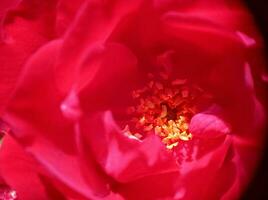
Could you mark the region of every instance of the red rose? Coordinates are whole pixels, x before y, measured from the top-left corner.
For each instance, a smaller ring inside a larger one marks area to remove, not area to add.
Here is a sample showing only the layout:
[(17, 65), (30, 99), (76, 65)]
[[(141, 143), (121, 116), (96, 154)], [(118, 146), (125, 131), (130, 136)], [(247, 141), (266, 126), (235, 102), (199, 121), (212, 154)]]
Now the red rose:
[(185, 200), (200, 199), (237, 199), (244, 190), (253, 174), (262, 148), (263, 130), (265, 122), (265, 113), (262, 105), (263, 95), (261, 78), (263, 74), (262, 41), (255, 28), (250, 14), (239, 1), (228, 2), (219, 0), (212, 3), (205, 0), (190, 1), (138, 0), (116, 0), (100, 1), (96, 0), (58, 1), (24, 1), (6, 17), (4, 29), (10, 41), (2, 44), (0, 49), (4, 65), (0, 67), (6, 78), (0, 82), (1, 90), (2, 131), (6, 133), (0, 153), (0, 171), (3, 194), (14, 195), (11, 199), (33, 200), (40, 199), (114, 199), (181, 199)]

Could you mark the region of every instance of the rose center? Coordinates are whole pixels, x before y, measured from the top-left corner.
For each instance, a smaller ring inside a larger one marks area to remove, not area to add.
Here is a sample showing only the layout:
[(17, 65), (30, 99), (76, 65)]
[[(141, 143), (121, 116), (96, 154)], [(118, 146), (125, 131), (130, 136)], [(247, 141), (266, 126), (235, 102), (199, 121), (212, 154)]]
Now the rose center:
[(194, 101), (200, 94), (201, 90), (187, 82), (187, 80), (178, 79), (171, 81), (167, 75), (163, 75), (158, 78), (151, 74), (149, 74), (150, 80), (144, 87), (133, 91), (132, 96), (134, 101), (134, 105), (128, 108), (127, 113), (129, 117), (128, 123), (125, 126), (123, 132), (127, 135), (138, 139), (142, 139), (150, 134), (155, 134), (159, 136), (168, 149), (172, 149), (177, 146), (180, 142), (192, 140), (192, 135), (189, 131), (189, 124), (192, 117), (196, 112), (196, 109)]

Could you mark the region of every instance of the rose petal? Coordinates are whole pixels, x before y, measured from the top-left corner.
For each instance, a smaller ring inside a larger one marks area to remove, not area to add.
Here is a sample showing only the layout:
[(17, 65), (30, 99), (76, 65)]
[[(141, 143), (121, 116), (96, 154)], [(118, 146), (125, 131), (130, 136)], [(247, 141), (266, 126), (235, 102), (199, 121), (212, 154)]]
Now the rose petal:
[[(79, 166), (75, 143), (75, 137), (74, 128), (72, 122), (64, 117), (60, 109), (61, 102), (63, 101), (63, 97), (55, 85), (54, 68), (55, 60), (57, 57), (58, 51), (61, 46), (61, 41), (56, 40), (48, 44), (42, 48), (31, 58), (27, 64), (24, 75), (20, 82), (19, 86), (14, 97), (10, 103), (6, 113), (3, 118), (11, 127), (13, 134), (26, 149), (34, 156), (36, 160), (44, 166), (47, 171), (60, 186), (65, 188), (65, 192), (72, 193), (76, 193), (77, 198), (83, 196), (86, 198), (95, 198), (95, 194), (104, 196), (107, 192), (106, 185), (100, 185), (101, 179), (92, 178), (96, 175), (93, 173), (88, 177), (88, 181), (82, 175), (80, 170), (77, 170)], [(47, 95), (42, 95), (44, 90)]]
[[(2, 145), (0, 153), (0, 161), (1, 163), (0, 168), (0, 172), (2, 176), (10, 187), (16, 191), (19, 199), (35, 200), (38, 199), (47, 200), (58, 197), (61, 194), (57, 194), (56, 190), (50, 185), (51, 183), (44, 184), (40, 176), (39, 171), (40, 173), (40, 168), (37, 164), (29, 155), (24, 152), (23, 148), (16, 143), (10, 136), (6, 136)], [(53, 193), (56, 196), (49, 196)]]
[(213, 138), (225, 135), (230, 133), (230, 129), (226, 123), (220, 118), (212, 114), (201, 113), (194, 115), (194, 116), (191, 120), (189, 129), (192, 134), (197, 137), (204, 138)]
[[(53, 9), (54, 1), (43, 1), (37, 4), (30, 1), (23, 1), (15, 10), (6, 17), (4, 27), (5, 35), (9, 40), (8, 42), (0, 44), (0, 60), (1, 64), (0, 69), (1, 73), (0, 86), (0, 113), (2, 112), (11, 95), (14, 91), (16, 84), (23, 69), (25, 62), (41, 45), (50, 40), (53, 36), (53, 30), (50, 28), (53, 27), (53, 18), (52, 18), (54, 10)], [(0, 6), (2, 2), (5, 4), (12, 4), (19, 1), (9, 0), (11, 1), (1, 1)]]
[[(109, 1), (105, 2), (99, 1), (86, 1), (80, 10), (77, 18), (71, 26), (67, 33), (64, 39), (63, 47), (57, 67), (58, 74), (61, 78), (59, 83), (60, 87), (63, 91), (70, 89), (73, 85), (80, 77), (77, 77), (77, 70), (79, 71), (81, 59), (81, 56), (83, 56), (85, 51), (88, 52), (92, 49), (104, 45), (109, 36), (120, 21), (124, 17), (135, 10), (138, 6), (141, 0), (132, 0), (127, 3), (121, 0), (117, 0), (115, 1)], [(93, 18), (97, 20), (87, 20)], [(107, 15), (108, 12), (111, 15)]]
[(137, 61), (135, 56), (130, 52), (128, 48), (120, 44), (110, 43), (103, 46), (102, 50), (98, 51), (95, 48), (88, 56), (80, 67), (80, 77), (75, 86), (78, 91), (81, 102), (81, 106), (84, 112), (90, 112), (96, 110), (106, 109), (112, 107), (125, 105), (126, 100), (129, 95), (130, 91), (134, 86), (135, 81), (139, 79), (136, 64), (137, 66)]
[(91, 148), (91, 150), (101, 166), (110, 176), (121, 182), (127, 182), (132, 181), (141, 177), (158, 174), (177, 171), (178, 167), (172, 154), (168, 153), (160, 140), (155, 136), (149, 137), (142, 142), (129, 138), (121, 132), (115, 123), (110, 112), (103, 113), (96, 113), (92, 116), (86, 119), (81, 121), (81, 135), (80, 144), (84, 152), (80, 153), (85, 157)]
[(73, 22), (77, 16), (77, 10), (79, 10), (83, 4), (84, 1), (82, 0), (70, 1), (60, 0), (58, 3), (57, 7), (56, 26), (57, 32), (59, 36), (61, 36), (67, 31), (69, 27)]

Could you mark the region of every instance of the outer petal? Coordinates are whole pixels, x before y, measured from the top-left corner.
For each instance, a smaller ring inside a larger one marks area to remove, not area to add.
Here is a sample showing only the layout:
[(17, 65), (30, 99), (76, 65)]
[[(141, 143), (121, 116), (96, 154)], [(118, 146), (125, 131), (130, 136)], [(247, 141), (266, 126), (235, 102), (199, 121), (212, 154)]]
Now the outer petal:
[(136, 1), (130, 0), (132, 1), (125, 2), (121, 0), (109, 1), (103, 1), (89, 0), (91, 1), (86, 1), (79, 11), (76, 19), (69, 30), (64, 39), (63, 48), (62, 52), (61, 52), (59, 61), (57, 64), (57, 69), (59, 74), (62, 78), (58, 81), (60, 88), (66, 91), (72, 88), (75, 83), (80, 79), (80, 64), (85, 52), (89, 52), (90, 50), (103, 45), (116, 26), (122, 18), (126, 16), (135, 10), (139, 4), (140, 0)]
[(0, 168), (0, 172), (5, 181), (10, 187), (16, 191), (19, 199), (32, 200), (40, 199), (41, 200), (59, 199), (64, 200), (63, 196), (48, 182), (44, 183), (40, 173), (41, 169), (35, 161), (24, 151), (22, 147), (9, 136), (6, 136), (2, 145), (0, 153), (0, 161), (1, 163)]
[[(2, 112), (11, 95), (12, 94), (20, 74), (27, 59), (43, 44), (49, 40), (54, 36), (53, 28), (54, 20), (53, 15), (54, 11), (55, 1), (44, 1), (37, 3), (31, 1), (24, 1), (16, 7), (13, 12), (9, 13), (5, 20), (4, 27), (5, 34), (6, 38), (5, 42), (0, 44), (0, 60), (1, 64), (0, 69), (1, 74), (0, 87), (0, 114)], [(11, 3), (16, 1), (3, 1), (3, 3)]]
[(47, 172), (58, 185), (60, 189), (64, 188), (64, 192), (71, 195), (75, 198), (96, 198), (95, 194), (104, 196), (107, 191), (105, 184), (100, 186), (101, 190), (98, 189), (100, 179), (96, 179), (95, 173), (90, 174), (88, 183), (86, 178), (82, 176), (78, 163), (75, 144), (75, 135), (73, 131), (73, 127), (72, 122), (64, 117), (60, 109), (61, 103), (64, 99), (56, 88), (54, 76), (54, 64), (57, 57), (58, 51), (61, 45), (61, 41), (53, 41), (37, 52), (29, 61), (22, 79), (18, 88), (4, 116), (4, 120), (9, 124), (14, 134), (13, 134), (24, 147), (27, 151), (31, 153), (37, 161), (43, 165)]

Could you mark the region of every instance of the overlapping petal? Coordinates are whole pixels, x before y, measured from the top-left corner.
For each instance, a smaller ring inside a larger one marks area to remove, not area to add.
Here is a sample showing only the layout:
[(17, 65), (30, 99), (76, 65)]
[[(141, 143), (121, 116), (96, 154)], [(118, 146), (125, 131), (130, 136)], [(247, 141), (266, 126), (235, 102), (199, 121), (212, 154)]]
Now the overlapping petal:
[[(140, 1), (131, 1), (125, 2), (121, 0), (102, 2), (104, 1), (100, 1), (91, 0), (89, 1), (85, 1), (78, 13), (76, 18), (69, 28), (64, 39), (63, 47), (57, 65), (57, 69), (58, 75), (62, 78), (59, 80), (57, 80), (60, 88), (66, 92), (78, 81), (80, 77), (81, 63), (85, 57), (87, 53), (91, 51), (104, 45), (106, 41), (117, 25), (122, 19), (138, 8)], [(87, 20), (93, 18), (97, 20)]]
[(0, 51), (1, 53), (0, 58), (1, 64), (0, 69), (1, 73), (0, 88), (0, 112), (2, 112), (15, 87), (27, 59), (43, 44), (47, 42), (54, 37), (54, 32), (53, 28), (54, 20), (53, 16), (55, 9), (54, 9), (56, 2), (52, 0), (50, 1), (45, 1), (41, 3), (37, 3), (34, 1), (24, 1), (19, 4), (16, 4), (21, 1), (1, 1), (1, 4), (13, 6), (13, 11), (7, 14), (3, 23), (3, 30), (1, 26), (1, 35), (4, 35), (5, 39), (0, 43)]
[[(74, 196), (81, 195), (88, 198), (92, 197), (94, 193), (82, 175), (80, 170), (76, 170), (79, 166), (76, 153), (75, 140), (72, 123), (64, 117), (60, 109), (61, 103), (64, 99), (55, 84), (55, 60), (59, 49), (61, 45), (61, 41), (53, 41), (38, 51), (29, 61), (26, 67), (25, 74), (21, 80), (20, 85), (13, 100), (9, 105), (8, 112), (3, 118), (9, 124), (13, 131), (14, 135), (20, 142), (47, 171), (60, 186), (60, 188), (67, 188)], [(96, 181), (90, 183), (94, 185), (100, 180), (95, 178)], [(92, 180), (93, 173), (89, 180)]]
[(175, 160), (171, 152), (168, 153), (160, 140), (155, 136), (148, 137), (142, 142), (130, 137), (123, 135), (120, 129), (115, 122), (110, 112), (98, 113), (91, 115), (80, 123), (81, 129), (81, 137), (80, 141), (83, 148), (81, 153), (85, 158), (81, 160), (86, 160), (87, 152), (92, 151), (98, 162), (105, 171), (116, 180), (120, 182), (129, 182), (146, 176), (179, 171)]
[[(20, 80), (2, 119), (11, 127), (13, 137), (20, 143), (19, 154), (32, 155), (28, 163), (35, 163), (29, 167), (16, 168), (15, 164), (10, 168), (1, 164), (0, 169), (6, 182), (27, 199), (45, 199), (58, 194), (58, 199), (63, 198), (58, 190), (62, 192), (69, 199), (187, 199), (228, 199), (237, 198), (247, 184), (258, 160), (265, 121), (265, 113), (255, 86), (255, 81), (259, 79), (263, 64), (258, 55), (261, 51), (251, 52), (261, 47), (261, 41), (254, 29), (246, 27), (253, 24), (250, 17), (238, 1), (228, 2), (218, 0), (210, 4), (206, 0), (181, 2), (156, 0), (148, 1), (130, 1), (116, 0), (112, 1), (82, 0), (74, 3), (60, 1), (56, 7), (56, 0), (39, 5), (37, 11), (30, 16), (37, 21), (31, 29), (26, 19), (18, 14), (10, 18), (13, 23), (7, 21), (6, 28), (18, 43), (11, 43), (0, 47), (5, 54), (0, 57), (3, 61), (3, 72), (7, 74), (2, 85), (0, 99), (4, 99), (13, 89), (17, 77), (20, 73)], [(121, 111), (126, 109), (131, 102), (130, 96), (133, 89), (145, 84), (148, 71), (158, 73), (164, 70), (173, 78), (185, 78), (202, 87), (212, 95), (217, 109), (210, 108), (194, 115), (189, 126), (194, 138), (187, 142), (181, 142), (173, 151), (167, 150), (158, 136), (150, 135), (141, 140), (133, 136), (124, 134), (120, 125), (125, 119)], [(28, 47), (16, 23), (27, 25), (26, 30), (34, 30), (29, 37), (37, 43)], [(8, 136), (4, 145), (2, 158), (11, 162), (8, 146), (17, 148), (12, 138)], [(37, 186), (36, 192), (30, 197), (25, 188), (33, 182)], [(21, 176), (29, 173), (33, 174), (33, 178), (23, 186)], [(53, 195), (43, 189), (53, 183)], [(40, 13), (47, 13), (48, 8), (53, 10), (53, 17)], [(12, 55), (16, 55), (14, 63), (8, 63)], [(19, 71), (28, 58), (23, 73)], [(47, 43), (35, 53), (34, 52), (42, 43)], [(41, 166), (42, 176), (35, 170)], [(61, 39), (49, 41), (56, 36)], [(12, 174), (14, 169), (19, 169), (17, 173)], [(0, 100), (1, 106), (6, 103)]]
[(23, 148), (12, 138), (10, 136), (6, 136), (3, 143), (1, 147), (0, 162), (1, 160), (0, 172), (1, 176), (5, 181), (6, 184), (17, 193), (18, 198), (22, 199), (33, 200), (39, 199), (42, 200), (48, 200), (52, 198), (64, 199), (63, 195), (56, 190), (51, 184), (51, 182), (45, 182), (45, 180), (40, 173), (42, 169), (31, 156), (27, 154)]

